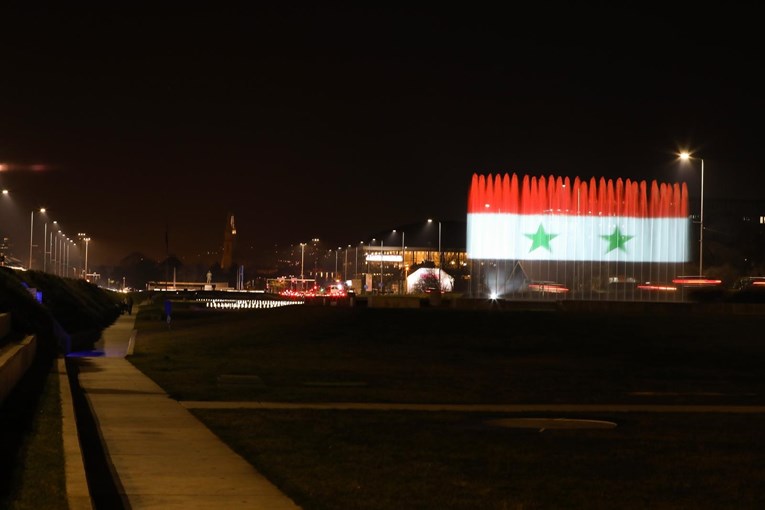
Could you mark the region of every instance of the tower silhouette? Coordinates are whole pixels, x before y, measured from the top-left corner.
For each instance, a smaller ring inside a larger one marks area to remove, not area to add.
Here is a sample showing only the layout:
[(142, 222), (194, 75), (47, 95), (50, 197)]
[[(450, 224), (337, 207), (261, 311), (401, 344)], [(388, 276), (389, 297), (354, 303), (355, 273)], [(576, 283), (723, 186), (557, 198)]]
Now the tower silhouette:
[(221, 268), (225, 270), (230, 268), (233, 263), (233, 254), (236, 231), (235, 222), (233, 213), (228, 213), (224, 234), (224, 238), (221, 263)]

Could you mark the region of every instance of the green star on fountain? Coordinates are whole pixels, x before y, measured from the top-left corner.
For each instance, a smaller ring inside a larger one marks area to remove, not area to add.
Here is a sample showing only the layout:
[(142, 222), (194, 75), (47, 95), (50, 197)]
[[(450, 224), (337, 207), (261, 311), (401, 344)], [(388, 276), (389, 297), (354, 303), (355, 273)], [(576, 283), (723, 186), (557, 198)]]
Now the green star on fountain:
[(524, 236), (532, 240), (532, 244), (529, 253), (540, 247), (544, 247), (551, 252), (550, 241), (559, 235), (557, 234), (550, 234), (546, 233), (541, 222), (535, 234), (524, 234)]
[(614, 249), (618, 249), (622, 251), (627, 252), (625, 245), (627, 241), (631, 240), (634, 236), (622, 234), (618, 226), (614, 228), (613, 234), (607, 235), (600, 235), (601, 238), (608, 241), (609, 245), (606, 254), (614, 250)]

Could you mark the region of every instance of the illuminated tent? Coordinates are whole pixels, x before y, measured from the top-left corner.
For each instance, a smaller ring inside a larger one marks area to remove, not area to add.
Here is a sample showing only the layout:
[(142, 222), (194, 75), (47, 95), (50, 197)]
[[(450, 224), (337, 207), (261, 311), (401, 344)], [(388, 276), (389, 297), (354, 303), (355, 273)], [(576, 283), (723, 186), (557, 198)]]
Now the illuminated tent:
[(420, 293), (438, 289), (439, 274), (440, 272), (440, 286), (442, 292), (452, 292), (455, 279), (444, 271), (437, 268), (421, 268), (407, 276), (407, 293)]

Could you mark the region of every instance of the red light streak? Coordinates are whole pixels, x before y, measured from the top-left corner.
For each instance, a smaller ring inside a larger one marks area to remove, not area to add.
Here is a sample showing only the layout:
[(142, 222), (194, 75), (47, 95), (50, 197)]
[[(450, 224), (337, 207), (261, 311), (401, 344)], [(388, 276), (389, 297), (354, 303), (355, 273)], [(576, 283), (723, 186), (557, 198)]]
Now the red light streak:
[(569, 292), (569, 289), (561, 285), (545, 284), (529, 284), (527, 288), (531, 291), (543, 292), (552, 293), (565, 293)]
[(667, 285), (661, 285), (643, 284), (636, 287), (641, 290), (658, 291), (676, 291), (677, 289), (676, 287)]
[(672, 283), (683, 285), (718, 285), (722, 283), (722, 281), (718, 279), (705, 279), (683, 278), (677, 278), (672, 280)]

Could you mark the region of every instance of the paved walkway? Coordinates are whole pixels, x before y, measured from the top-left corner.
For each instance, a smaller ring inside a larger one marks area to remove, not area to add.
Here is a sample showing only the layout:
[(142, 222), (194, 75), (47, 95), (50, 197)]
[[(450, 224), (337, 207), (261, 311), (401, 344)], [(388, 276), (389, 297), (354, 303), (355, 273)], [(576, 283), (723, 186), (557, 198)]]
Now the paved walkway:
[(299, 507), (224, 443), (176, 401), (169, 398), (164, 391), (124, 358), (129, 348), (135, 317), (123, 315), (105, 331), (92, 356), (81, 352), (79, 380), (98, 423), (105, 449), (118, 479), (118, 485), (131, 509), (237, 509), (241, 508), (270, 510), (295, 509)]

